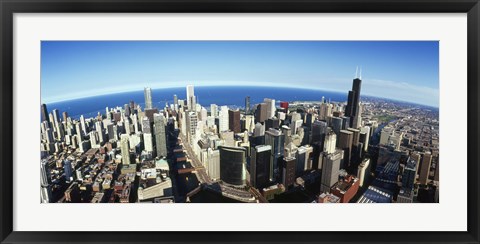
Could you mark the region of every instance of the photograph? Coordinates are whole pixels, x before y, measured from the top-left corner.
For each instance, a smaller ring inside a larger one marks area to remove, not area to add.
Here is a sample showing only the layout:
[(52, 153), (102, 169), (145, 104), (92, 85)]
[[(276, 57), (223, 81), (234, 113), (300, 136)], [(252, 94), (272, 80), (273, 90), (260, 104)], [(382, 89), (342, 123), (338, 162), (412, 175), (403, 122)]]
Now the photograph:
[(365, 41), (261, 40), (190, 40), (132, 41), (45, 40), (40, 42), (40, 95), (39, 112), (32, 120), (40, 118), (40, 203), (339, 203), (439, 203), (439, 144), (439, 40)]

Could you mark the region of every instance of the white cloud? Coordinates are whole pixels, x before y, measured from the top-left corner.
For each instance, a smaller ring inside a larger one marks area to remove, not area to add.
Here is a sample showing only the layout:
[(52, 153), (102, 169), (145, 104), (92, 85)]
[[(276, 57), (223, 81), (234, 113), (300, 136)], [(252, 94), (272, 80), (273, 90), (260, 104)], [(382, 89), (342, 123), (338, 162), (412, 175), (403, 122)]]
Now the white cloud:
[(438, 107), (439, 103), (439, 91), (438, 89), (422, 86), (415, 85), (405, 82), (400, 82), (384, 80), (374, 79), (366, 79), (362, 81), (362, 93), (366, 95), (385, 98), (410, 102), (422, 104), (432, 106)]

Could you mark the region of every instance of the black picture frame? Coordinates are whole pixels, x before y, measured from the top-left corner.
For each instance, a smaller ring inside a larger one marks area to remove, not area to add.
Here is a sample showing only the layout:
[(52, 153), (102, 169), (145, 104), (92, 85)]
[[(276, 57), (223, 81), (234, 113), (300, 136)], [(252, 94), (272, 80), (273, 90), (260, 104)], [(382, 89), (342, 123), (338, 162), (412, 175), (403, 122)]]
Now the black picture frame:
[[(0, 243), (48, 243), (52, 242), (63, 243), (71, 242), (84, 243), (151, 243), (155, 242), (166, 243), (217, 243), (221, 242), (242, 243), (264, 243), (271, 242), (294, 243), (325, 242), (330, 243), (349, 242), (370, 243), (375, 242), (428, 243), (479, 243), (479, 179), (479, 154), (478, 139), (480, 135), (478, 128), (478, 121), (480, 99), (479, 78), (480, 5), (478, 0), (329, 0), (230, 0), (145, 0), (141, 1), (129, 0), (15, 0), (0, 0), (1, 20), (1, 52), (0, 71), (1, 77), (0, 88), (1, 92), (0, 133), (0, 178), (1, 182), (0, 201)], [(13, 150), (12, 141), (17, 140), (13, 136), (13, 13), (44, 13), (83, 13), (87, 12), (106, 13), (154, 13), (175, 13), (180, 12), (197, 13), (201, 12), (220, 13), (284, 13), (288, 12), (303, 13), (332, 12), (355, 13), (359, 12), (376, 13), (384, 12), (389, 13), (468, 13), (468, 115), (468, 200), (468, 231), (464, 232), (289, 232), (127, 232), (27, 232), (13, 231)]]

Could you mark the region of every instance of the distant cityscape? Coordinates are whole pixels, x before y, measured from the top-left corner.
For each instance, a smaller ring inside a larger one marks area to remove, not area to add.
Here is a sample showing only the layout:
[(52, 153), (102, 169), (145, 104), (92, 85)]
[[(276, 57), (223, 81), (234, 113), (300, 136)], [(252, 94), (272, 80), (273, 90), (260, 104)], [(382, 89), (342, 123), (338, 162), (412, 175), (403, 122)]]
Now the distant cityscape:
[(320, 95), (317, 101), (281, 101), (266, 94), (263, 102), (252, 104), (249, 94), (230, 94), (245, 96), (245, 106), (238, 107), (210, 104), (200, 104), (193, 85), (186, 85), (185, 97), (172, 94), (173, 102), (162, 107), (154, 106), (151, 88), (144, 88), (145, 103), (143, 107), (133, 101), (117, 101), (124, 106), (107, 108), (93, 117), (81, 115), (79, 119), (68, 116), (69, 111), (63, 111), (41, 104), (41, 198), (41, 203), (302, 203), (439, 203), (439, 120), (438, 109), (419, 105), (361, 96), (362, 80), (360, 71), (353, 80), (351, 90), (346, 91), (347, 101), (333, 101)]

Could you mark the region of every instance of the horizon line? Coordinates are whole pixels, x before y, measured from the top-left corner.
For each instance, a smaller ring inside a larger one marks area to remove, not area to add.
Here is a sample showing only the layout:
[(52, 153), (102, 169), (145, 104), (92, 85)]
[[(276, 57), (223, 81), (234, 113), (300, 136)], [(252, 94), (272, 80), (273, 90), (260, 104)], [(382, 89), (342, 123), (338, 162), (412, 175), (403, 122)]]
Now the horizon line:
[[(142, 89), (137, 88), (121, 91), (91, 95), (74, 97), (73, 98), (53, 100), (48, 102), (41, 101), (41, 104), (52, 104), (66, 102), (71, 101), (88, 98), (110, 95), (126, 93), (140, 91), (144, 90), (146, 88), (151, 88), (152, 90), (167, 89), (182, 88), (186, 88), (186, 86), (157, 87), (146, 86)], [(256, 85), (251, 84), (245, 85), (240, 84), (230, 85), (227, 84), (223, 85), (197, 85), (193, 84), (194, 87), (274, 87), (270, 85), (260, 85), (262, 84)], [(427, 104), (423, 104), (416, 102), (377, 96), (376, 95), (364, 94), (363, 96), (389, 100), (399, 102), (404, 102), (424, 106), (435, 108), (440, 108), (437, 106)], [(288, 88), (306, 90), (311, 90), (331, 92), (338, 93), (344, 93), (344, 91), (335, 90), (331, 89), (321, 89), (302, 87), (297, 87), (289, 85), (274, 86), (276, 87), (283, 88)]]

